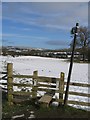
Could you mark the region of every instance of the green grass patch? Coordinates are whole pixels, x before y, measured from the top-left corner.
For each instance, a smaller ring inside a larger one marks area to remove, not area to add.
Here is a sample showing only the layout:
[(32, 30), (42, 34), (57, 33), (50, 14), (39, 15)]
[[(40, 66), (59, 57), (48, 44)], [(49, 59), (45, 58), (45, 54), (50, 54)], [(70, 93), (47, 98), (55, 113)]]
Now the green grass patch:
[(25, 120), (29, 117), (27, 116), (30, 116), (30, 111), (34, 111), (34, 114), (36, 118), (88, 118), (88, 116), (90, 113), (90, 111), (87, 111), (79, 109), (74, 108), (69, 106), (65, 106), (61, 105), (57, 107), (55, 106), (50, 105), (47, 109), (47, 107), (44, 107), (36, 101), (38, 101), (38, 99), (33, 99), (23, 102), (19, 104), (15, 104), (11, 106), (8, 105), (7, 100), (7, 96), (5, 95), (4, 94), (3, 99), (4, 99), (2, 105), (2, 113), (3, 119), (1, 120), (11, 120), (12, 116), (14, 116), (24, 114), (25, 116), (24, 120)]

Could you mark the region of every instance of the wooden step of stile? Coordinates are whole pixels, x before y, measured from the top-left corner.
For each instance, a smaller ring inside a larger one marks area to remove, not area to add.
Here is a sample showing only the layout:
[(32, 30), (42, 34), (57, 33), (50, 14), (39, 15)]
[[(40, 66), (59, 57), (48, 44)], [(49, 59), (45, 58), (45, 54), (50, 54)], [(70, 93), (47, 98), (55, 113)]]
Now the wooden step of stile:
[(43, 96), (39, 99), (39, 103), (40, 103), (47, 106), (48, 107), (52, 99), (52, 96), (49, 95), (45, 95)]

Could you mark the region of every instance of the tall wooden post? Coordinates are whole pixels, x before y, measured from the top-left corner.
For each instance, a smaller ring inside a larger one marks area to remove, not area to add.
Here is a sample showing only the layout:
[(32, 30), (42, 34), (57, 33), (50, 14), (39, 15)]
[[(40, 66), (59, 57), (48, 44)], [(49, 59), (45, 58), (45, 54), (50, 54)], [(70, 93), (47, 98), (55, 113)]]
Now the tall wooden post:
[(33, 83), (32, 92), (32, 96), (34, 99), (37, 95), (37, 81), (38, 71), (34, 71), (33, 74)]
[(61, 72), (60, 75), (59, 88), (59, 100), (62, 102), (60, 102), (62, 105), (63, 98), (64, 86), (64, 76), (65, 76), (63, 72)]
[(76, 40), (77, 32), (79, 24), (77, 22), (76, 24), (74, 36), (74, 39), (72, 52), (71, 57), (69, 71), (68, 76), (66, 89), (64, 101), (64, 105), (67, 105), (68, 98), (69, 88), (70, 81), (72, 69), (73, 65), (74, 55)]
[(13, 94), (12, 96), (13, 88), (13, 84), (12, 86), (13, 80), (13, 64), (12, 63), (8, 63), (7, 66), (7, 81), (8, 95), (8, 103), (9, 105), (13, 105)]

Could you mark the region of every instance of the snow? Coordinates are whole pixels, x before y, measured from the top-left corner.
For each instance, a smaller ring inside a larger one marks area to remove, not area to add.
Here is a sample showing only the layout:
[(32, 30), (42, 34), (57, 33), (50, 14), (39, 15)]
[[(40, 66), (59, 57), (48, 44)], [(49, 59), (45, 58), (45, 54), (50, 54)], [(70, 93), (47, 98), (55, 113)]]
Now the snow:
[(14, 119), (24, 117), (24, 114), (20, 115), (17, 115), (12, 117), (12, 119)]
[[(1, 71), (5, 71), (7, 63), (13, 63), (13, 70), (14, 74), (23, 74), (32, 75), (33, 73), (33, 71), (38, 70), (38, 74), (42, 76), (55, 77), (59, 78), (60, 77), (60, 73), (63, 72), (65, 73), (65, 81), (67, 81), (68, 72), (69, 68), (69, 62), (65, 62), (67, 61), (63, 59), (53, 58), (49, 58), (33, 56), (21, 56), (17, 57), (5, 56), (0, 56), (0, 69)], [(86, 63), (74, 63), (73, 66), (71, 80), (71, 82), (83, 83), (87, 83), (88, 85), (88, 64)], [(84, 87), (83, 89), (82, 87), (70, 86), (70, 91), (79, 92), (88, 93), (88, 88)], [(69, 94), (69, 99), (71, 100), (88, 101), (89, 99), (90, 98), (85, 97), (70, 95)], [(28, 80), (23, 79), (22, 78), (22, 82), (21, 79), (15, 79), (14, 81), (19, 83), (21, 81), (22, 83), (26, 83), (26, 80), (27, 80), (27, 83), (32, 83), (32, 82), (29, 78)], [(84, 107), (78, 106), (83, 109), (90, 109), (89, 107), (87, 108), (85, 105)], [(19, 91), (22, 89), (20, 88), (14, 87), (14, 89)], [(0, 82), (4, 82), (2, 79)], [(38, 94), (43, 94), (42, 92)], [(77, 106), (76, 106), (74, 107), (79, 107)], [(28, 90), (28, 87), (27, 88)]]

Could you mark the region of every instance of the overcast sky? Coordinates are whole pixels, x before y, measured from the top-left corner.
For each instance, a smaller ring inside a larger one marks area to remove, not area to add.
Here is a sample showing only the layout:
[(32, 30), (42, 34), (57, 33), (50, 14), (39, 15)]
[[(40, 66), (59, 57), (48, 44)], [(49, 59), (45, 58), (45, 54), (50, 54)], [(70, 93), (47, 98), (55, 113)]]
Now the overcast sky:
[[(26, 2), (28, 3), (18, 2), (10, 3), (6, 2), (8, 3), (2, 3), (2, 22), (3, 30), (2, 28), (3, 41), (3, 45), (25, 46), (31, 47), (42, 48), (56, 49), (63, 48), (68, 48), (70, 43), (72, 39), (70, 36), (70, 29), (75, 26), (76, 22), (79, 22), (80, 26), (87, 26), (88, 24), (88, 3), (82, 2), (81, 3), (77, 2), (73, 3), (75, 2), (68, 3), (70, 2), (64, 2), (52, 3), (54, 2), (48, 3), (40, 3)], [(1, 37), (1, 33), (0, 35)]]

